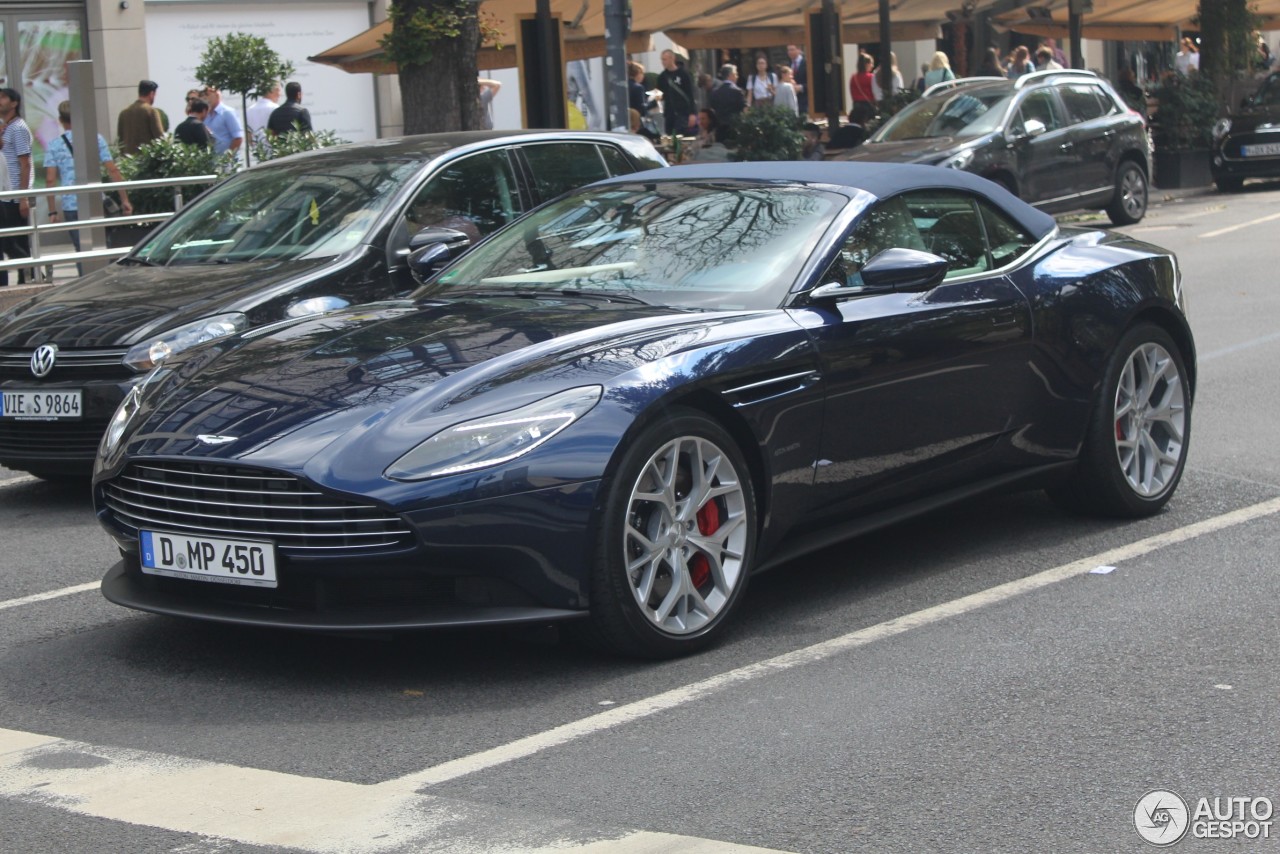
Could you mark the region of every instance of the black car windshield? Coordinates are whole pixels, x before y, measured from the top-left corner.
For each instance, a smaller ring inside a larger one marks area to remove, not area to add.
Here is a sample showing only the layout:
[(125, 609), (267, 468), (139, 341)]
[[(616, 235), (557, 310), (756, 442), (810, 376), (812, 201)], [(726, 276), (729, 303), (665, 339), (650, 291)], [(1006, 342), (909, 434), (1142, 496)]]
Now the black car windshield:
[(545, 206), (481, 244), (418, 292), (423, 296), (451, 296), (477, 291), (515, 292), (526, 295), (587, 293), (623, 301), (696, 309), (778, 308), (831, 220), (850, 200), (839, 193), (801, 185), (658, 182), (592, 187)]
[(397, 191), (424, 167), (426, 160), (411, 159), (344, 161), (308, 157), (295, 163), (284, 162), (248, 171), (226, 181), (180, 212), (169, 224), (135, 249), (132, 257), (158, 265), (202, 264), (313, 259), (338, 255), (358, 245)]
[(874, 142), (892, 142), (915, 139), (943, 137), (971, 138), (993, 132), (1001, 127), (1014, 94), (1010, 87), (998, 85), (944, 93), (914, 102), (896, 114), (870, 139)]

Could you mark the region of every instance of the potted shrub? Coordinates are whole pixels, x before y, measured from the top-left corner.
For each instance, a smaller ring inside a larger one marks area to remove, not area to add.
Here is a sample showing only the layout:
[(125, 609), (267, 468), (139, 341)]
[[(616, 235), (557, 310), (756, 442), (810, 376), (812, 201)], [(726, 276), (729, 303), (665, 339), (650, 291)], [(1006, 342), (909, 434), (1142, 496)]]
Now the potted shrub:
[[(212, 147), (203, 148), (178, 142), (170, 137), (163, 137), (142, 146), (136, 154), (118, 160), (123, 177), (127, 181), (229, 173), (234, 170), (235, 155), (230, 152), (221, 156), (214, 154)], [(168, 213), (174, 211), (174, 187), (132, 189), (129, 194), (135, 215)], [(114, 248), (132, 246), (155, 227), (154, 223), (107, 227), (108, 245)], [(184, 200), (189, 200), (206, 188), (206, 183), (180, 187)]]
[(777, 161), (802, 159), (803, 135), (801, 118), (783, 107), (757, 106), (743, 112), (733, 120), (733, 143), (736, 147), (732, 157), (736, 161)]
[(1210, 168), (1212, 129), (1220, 111), (1220, 102), (1216, 88), (1205, 76), (1196, 73), (1186, 77), (1170, 72), (1153, 92), (1157, 104), (1151, 120), (1151, 131), (1154, 147), (1154, 184), (1162, 189), (1207, 185), (1213, 182)]

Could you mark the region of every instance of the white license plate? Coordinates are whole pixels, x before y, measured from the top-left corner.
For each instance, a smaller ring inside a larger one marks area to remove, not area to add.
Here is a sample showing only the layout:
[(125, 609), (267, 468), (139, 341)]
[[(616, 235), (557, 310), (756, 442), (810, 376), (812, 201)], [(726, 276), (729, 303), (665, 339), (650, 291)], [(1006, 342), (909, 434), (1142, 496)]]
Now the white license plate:
[(7, 419), (49, 421), (78, 419), (82, 417), (82, 390), (64, 390), (55, 391), (33, 390), (13, 390), (0, 393), (0, 417)]
[(141, 568), (144, 573), (172, 577), (242, 585), (274, 588), (278, 584), (273, 543), (234, 540), (210, 537), (197, 537), (165, 532), (140, 531)]
[(1260, 156), (1267, 156), (1280, 155), (1280, 143), (1267, 143), (1263, 144), (1245, 145), (1241, 146), (1241, 152), (1244, 157)]

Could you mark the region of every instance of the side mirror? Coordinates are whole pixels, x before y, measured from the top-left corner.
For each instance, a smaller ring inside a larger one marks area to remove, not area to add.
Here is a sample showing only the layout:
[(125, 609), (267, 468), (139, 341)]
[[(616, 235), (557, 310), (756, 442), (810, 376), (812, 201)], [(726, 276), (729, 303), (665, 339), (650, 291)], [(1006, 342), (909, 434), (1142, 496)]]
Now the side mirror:
[(891, 248), (878, 253), (863, 266), (860, 272), (863, 283), (870, 288), (903, 292), (921, 292), (929, 290), (941, 283), (948, 269), (948, 260), (930, 253), (904, 248)]
[(438, 271), (448, 262), (460, 256), (470, 247), (470, 238), (462, 232), (452, 229), (440, 227), (428, 227), (419, 231), (410, 238), (407, 262), (414, 277), (420, 281), (424, 281)]
[(1036, 119), (1026, 119), (1023, 124), (1022, 131), (1014, 135), (1015, 141), (1036, 137), (1043, 134), (1047, 131), (1046, 125), (1042, 122)]

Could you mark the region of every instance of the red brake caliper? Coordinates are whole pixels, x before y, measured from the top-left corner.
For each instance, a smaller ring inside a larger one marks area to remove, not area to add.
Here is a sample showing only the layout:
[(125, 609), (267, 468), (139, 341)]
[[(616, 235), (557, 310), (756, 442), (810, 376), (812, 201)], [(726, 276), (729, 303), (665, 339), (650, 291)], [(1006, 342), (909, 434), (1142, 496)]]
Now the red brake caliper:
[[(703, 536), (708, 536), (717, 531), (721, 524), (720, 511), (717, 502), (713, 499), (699, 509), (696, 515), (696, 519), (699, 531)], [(711, 571), (708, 559), (703, 553), (699, 552), (689, 561), (690, 578), (695, 588), (700, 590), (710, 581)]]

